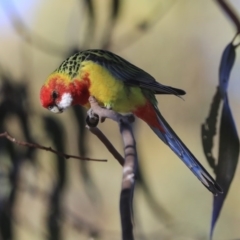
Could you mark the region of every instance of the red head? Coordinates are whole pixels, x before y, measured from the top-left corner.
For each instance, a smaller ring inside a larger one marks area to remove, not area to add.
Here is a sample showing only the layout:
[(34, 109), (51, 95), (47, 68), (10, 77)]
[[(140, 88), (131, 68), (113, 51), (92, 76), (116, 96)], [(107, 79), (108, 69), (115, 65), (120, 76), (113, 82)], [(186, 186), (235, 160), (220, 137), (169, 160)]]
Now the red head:
[(40, 93), (40, 99), (42, 106), (46, 108), (55, 113), (60, 113), (70, 106), (77, 104), (83, 105), (87, 104), (89, 96), (88, 88), (89, 86), (89, 80), (87, 77), (82, 80), (73, 79), (72, 81), (69, 76), (64, 74), (55, 72), (55, 73), (51, 74), (44, 85), (42, 87)]

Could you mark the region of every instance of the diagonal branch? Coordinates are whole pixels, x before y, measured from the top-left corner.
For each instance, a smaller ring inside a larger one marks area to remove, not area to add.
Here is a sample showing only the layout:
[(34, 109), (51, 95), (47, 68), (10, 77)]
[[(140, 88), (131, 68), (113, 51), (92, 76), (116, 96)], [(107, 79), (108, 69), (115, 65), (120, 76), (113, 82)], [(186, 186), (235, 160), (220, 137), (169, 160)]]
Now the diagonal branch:
[(100, 106), (94, 97), (90, 96), (89, 98), (89, 102), (91, 106), (90, 110), (88, 112), (88, 116), (86, 120), (88, 125), (90, 124), (92, 126), (97, 125), (99, 121), (102, 122), (107, 118), (109, 118), (116, 122), (121, 123), (119, 122), (133, 123), (135, 119), (134, 115), (130, 114), (123, 115), (116, 112), (110, 109), (104, 108)]
[(218, 4), (223, 10), (230, 18), (235, 25), (237, 29), (237, 32), (240, 33), (240, 23), (239, 19), (237, 15), (231, 7), (229, 3), (224, 0), (215, 0)]
[(102, 142), (108, 150), (119, 163), (122, 167), (124, 164), (124, 159), (121, 155), (115, 148), (105, 135), (104, 135), (100, 129), (96, 127), (89, 127), (88, 125), (86, 126), (89, 130), (89, 131), (99, 138), (100, 142), (101, 140)]
[[(109, 109), (103, 108), (99, 105), (95, 98), (91, 96), (89, 99), (89, 102), (92, 108), (88, 111), (87, 124), (90, 124), (89, 130), (94, 129), (92, 126), (97, 126), (99, 121), (105, 120), (105, 118), (109, 118), (119, 123), (120, 131), (122, 136), (124, 147), (125, 161), (124, 159), (123, 171), (122, 186), (120, 198), (120, 211), (122, 230), (122, 239), (134, 240), (133, 229), (133, 225), (132, 204), (135, 181), (138, 164), (136, 145), (132, 129), (131, 124), (134, 120), (134, 115), (122, 115)], [(103, 142), (106, 147), (106, 138)]]
[(14, 137), (10, 136), (8, 132), (3, 132), (5, 133), (0, 133), (0, 138), (5, 138), (12, 142), (18, 144), (16, 145), (24, 146), (32, 148), (35, 148), (47, 151), (49, 151), (56, 154), (56, 155), (61, 156), (67, 159), (71, 158), (75, 158), (76, 159), (90, 161), (105, 162), (108, 160), (104, 159), (97, 159), (82, 157), (74, 155), (71, 155), (61, 152), (55, 150), (50, 147), (46, 147), (39, 144), (34, 143), (30, 143), (22, 141), (16, 140)]

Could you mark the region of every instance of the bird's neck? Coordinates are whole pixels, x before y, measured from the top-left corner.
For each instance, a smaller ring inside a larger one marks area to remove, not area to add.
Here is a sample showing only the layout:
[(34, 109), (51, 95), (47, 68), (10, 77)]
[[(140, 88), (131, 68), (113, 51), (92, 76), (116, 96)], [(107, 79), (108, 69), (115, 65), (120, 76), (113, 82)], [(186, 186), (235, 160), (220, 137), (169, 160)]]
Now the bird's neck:
[(79, 104), (80, 105), (84, 106), (88, 105), (88, 100), (90, 96), (89, 91), (90, 84), (90, 80), (88, 76), (88, 74), (86, 74), (80, 79), (82, 80), (76, 79), (75, 78), (71, 84), (71, 91), (73, 99), (73, 105)]

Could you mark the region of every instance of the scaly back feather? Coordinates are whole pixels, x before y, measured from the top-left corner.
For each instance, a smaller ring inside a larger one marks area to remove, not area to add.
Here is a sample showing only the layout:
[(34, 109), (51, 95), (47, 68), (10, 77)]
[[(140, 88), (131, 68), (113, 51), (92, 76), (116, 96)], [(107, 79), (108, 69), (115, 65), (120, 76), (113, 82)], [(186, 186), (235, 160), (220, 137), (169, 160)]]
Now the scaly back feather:
[(159, 83), (149, 74), (143, 70), (137, 67), (126, 60), (115, 54), (105, 50), (90, 49), (76, 53), (65, 60), (59, 67), (56, 72), (68, 74), (73, 79), (78, 73), (82, 65), (86, 61), (91, 61), (100, 65), (109, 71), (115, 78), (117, 80), (123, 81), (126, 85), (135, 86), (152, 91), (155, 94), (171, 94), (179, 96), (180, 95), (184, 95), (185, 93), (183, 90), (163, 85)]

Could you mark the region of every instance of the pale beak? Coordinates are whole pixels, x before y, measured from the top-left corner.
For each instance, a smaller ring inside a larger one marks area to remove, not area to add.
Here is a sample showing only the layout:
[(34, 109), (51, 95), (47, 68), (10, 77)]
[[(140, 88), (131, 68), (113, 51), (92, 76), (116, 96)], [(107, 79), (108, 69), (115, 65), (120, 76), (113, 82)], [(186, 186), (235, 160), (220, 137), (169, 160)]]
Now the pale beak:
[(64, 110), (60, 108), (56, 105), (51, 105), (53, 106), (49, 106), (48, 108), (51, 112), (56, 113), (62, 113), (63, 111)]

